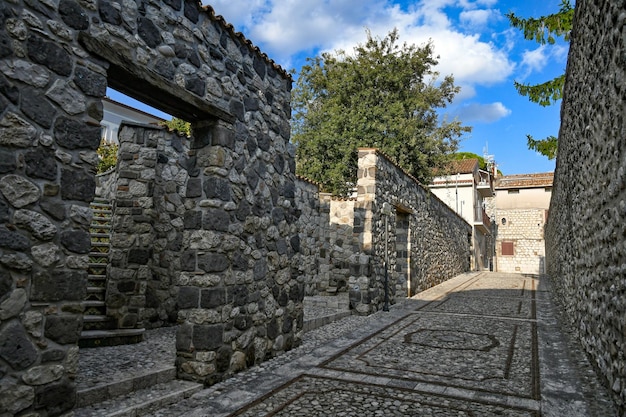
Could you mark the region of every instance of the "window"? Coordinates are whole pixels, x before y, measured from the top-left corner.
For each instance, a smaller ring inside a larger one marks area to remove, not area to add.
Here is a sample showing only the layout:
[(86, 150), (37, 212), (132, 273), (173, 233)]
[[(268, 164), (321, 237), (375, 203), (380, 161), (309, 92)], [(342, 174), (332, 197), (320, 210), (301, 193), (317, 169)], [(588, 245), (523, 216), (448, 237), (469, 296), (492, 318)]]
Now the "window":
[(544, 190), (546, 192), (552, 192), (552, 187), (545, 187)]
[(505, 241), (501, 242), (501, 251), (503, 256), (513, 256), (514, 254), (514, 242), (510, 241)]
[(519, 194), (520, 190), (519, 192), (519, 189), (510, 189), (509, 191), (508, 189), (508, 194)]

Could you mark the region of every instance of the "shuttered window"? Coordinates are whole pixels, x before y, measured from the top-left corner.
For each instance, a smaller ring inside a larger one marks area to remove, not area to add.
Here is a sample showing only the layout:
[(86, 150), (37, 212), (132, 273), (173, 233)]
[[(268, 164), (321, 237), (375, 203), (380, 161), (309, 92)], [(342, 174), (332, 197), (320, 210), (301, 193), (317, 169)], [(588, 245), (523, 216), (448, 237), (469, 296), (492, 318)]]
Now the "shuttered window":
[(501, 244), (501, 251), (503, 256), (513, 256), (514, 254), (514, 242), (510, 242), (504, 241)]

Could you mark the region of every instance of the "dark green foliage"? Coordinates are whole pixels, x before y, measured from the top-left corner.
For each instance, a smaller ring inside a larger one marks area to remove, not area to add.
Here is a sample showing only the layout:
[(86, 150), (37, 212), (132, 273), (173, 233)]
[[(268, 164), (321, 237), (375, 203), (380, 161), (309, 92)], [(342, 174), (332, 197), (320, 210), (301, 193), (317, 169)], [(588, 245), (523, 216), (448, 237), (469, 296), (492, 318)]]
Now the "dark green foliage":
[(174, 117), (169, 121), (162, 122), (162, 125), (167, 127), (170, 130), (176, 131), (184, 134), (187, 136), (191, 136), (191, 124), (181, 119)]
[(97, 169), (97, 173), (102, 173), (107, 171), (115, 166), (117, 161), (117, 157), (119, 146), (114, 143), (108, 142), (102, 139), (98, 148), (97, 151), (99, 158), (99, 163)]
[(447, 105), (459, 91), (451, 75), (437, 81), (438, 74), (431, 68), (437, 64), (431, 43), (420, 47), (406, 44), (399, 45), (397, 29), (382, 39), (372, 37), (369, 31), (366, 44), (355, 47), (352, 55), (340, 50), (310, 59), (302, 68), (294, 90), (292, 103), (294, 110), (292, 136), (297, 148), (298, 163), (297, 172), (324, 185), (325, 190), (344, 195), (348, 194), (356, 183), (357, 163), (357, 147), (374, 147), (380, 149), (419, 180), (427, 184), (432, 176), (432, 169), (443, 166), (458, 146), (458, 139), (462, 133), (471, 130), (457, 122), (441, 121), (437, 111)]
[[(512, 13), (506, 14), (512, 26), (523, 31), (524, 39), (533, 40), (540, 44), (554, 44), (557, 37), (562, 37), (564, 41), (568, 42), (573, 23), (574, 9), (569, 0), (561, 0), (560, 10), (556, 13), (538, 18), (520, 18)], [(514, 81), (515, 87), (519, 94), (529, 98), (529, 100), (542, 106), (552, 105), (562, 98), (565, 75), (560, 75), (551, 80), (535, 85), (524, 84)], [(529, 149), (535, 150), (551, 159), (556, 158), (557, 148), (557, 138), (553, 136), (538, 140), (527, 134)]]

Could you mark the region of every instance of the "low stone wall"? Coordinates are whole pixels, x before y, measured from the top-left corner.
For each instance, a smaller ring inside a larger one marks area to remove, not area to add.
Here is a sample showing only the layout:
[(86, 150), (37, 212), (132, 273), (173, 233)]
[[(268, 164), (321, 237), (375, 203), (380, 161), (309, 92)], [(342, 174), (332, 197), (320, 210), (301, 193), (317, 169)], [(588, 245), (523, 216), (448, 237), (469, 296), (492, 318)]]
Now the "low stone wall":
[(325, 263), (328, 267), (327, 271), (321, 278), (319, 288), (329, 294), (348, 291), (349, 284), (355, 277), (366, 276), (370, 275), (370, 256), (362, 252), (360, 242), (362, 229), (359, 225), (359, 219), (358, 214), (355, 210), (356, 204), (356, 199), (349, 199), (335, 198), (325, 193), (322, 197), (322, 205), (328, 213), (328, 219), (324, 227), (327, 245), (325, 253)]
[[(370, 313), (383, 307), (385, 295), (384, 278), (385, 274), (384, 263), (388, 258), (389, 299), (392, 303), (396, 297), (403, 297), (427, 289), (461, 273), (468, 271), (470, 266), (470, 248), (471, 226), (418, 182), (376, 149), (359, 149), (357, 195), (354, 214), (355, 232), (359, 233), (360, 247), (363, 255), (370, 256), (369, 268), (361, 270), (359, 275), (351, 275), (349, 284), (351, 305), (360, 313)], [(383, 214), (383, 207), (386, 202), (392, 207), (390, 215)]]
[(556, 294), (578, 334), (580, 341), (608, 387), (612, 392), (619, 408), (619, 415), (626, 415), (626, 290), (626, 247), (624, 243), (626, 232), (626, 161), (624, 157), (626, 82), (624, 23), (623, 2), (581, 0), (577, 2), (566, 76), (556, 172), (546, 234), (547, 272), (552, 278)]

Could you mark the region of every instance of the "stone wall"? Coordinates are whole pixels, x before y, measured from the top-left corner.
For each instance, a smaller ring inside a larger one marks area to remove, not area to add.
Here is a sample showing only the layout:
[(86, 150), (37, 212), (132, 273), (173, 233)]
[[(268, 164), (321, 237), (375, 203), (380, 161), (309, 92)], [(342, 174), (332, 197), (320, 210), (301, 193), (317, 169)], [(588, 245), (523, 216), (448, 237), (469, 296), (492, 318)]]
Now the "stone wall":
[[(180, 248), (187, 272), (176, 277), (180, 288), (176, 301), (181, 330), (177, 336), (178, 376), (209, 383), (298, 344), (302, 327), (303, 279), (291, 271), (290, 259), (296, 250), (295, 163), (289, 140), (291, 78), (225, 22), (193, 0), (141, 1), (12, 0), (0, 2), (0, 246), (0, 414), (24, 414), (36, 412), (56, 416), (73, 407), (75, 396), (75, 377), (88, 263), (90, 211), (87, 205), (94, 199), (96, 152), (100, 139), (101, 101), (108, 85), (193, 124), (194, 139), (190, 144), (187, 185), (163, 185), (163, 194), (156, 193), (137, 172), (129, 170), (118, 178), (117, 190), (129, 194), (115, 202), (121, 227), (146, 228), (125, 253), (112, 254), (113, 267), (127, 270), (114, 282), (120, 303), (112, 305), (120, 325), (131, 326), (147, 319), (146, 296), (151, 273), (170, 270), (166, 260), (154, 259), (156, 251), (145, 240), (154, 236), (156, 247)], [(160, 168), (159, 148), (135, 152), (135, 145), (127, 151), (144, 166), (154, 164), (155, 176)], [(185, 196), (183, 225), (175, 197)], [(144, 144), (160, 132), (142, 132)], [(154, 208), (161, 206), (166, 210), (155, 217)], [(160, 321), (164, 312), (155, 308)]]
[[(468, 271), (470, 266), (470, 248), (471, 226), (418, 182), (376, 149), (359, 149), (357, 194), (354, 213), (355, 233), (359, 234), (360, 247), (363, 255), (370, 256), (368, 267), (360, 270), (360, 275), (351, 275), (349, 284), (351, 305), (360, 313), (370, 313), (383, 307), (385, 300), (384, 271), (385, 253), (388, 257), (389, 298), (392, 303), (396, 297), (404, 297), (434, 286), (458, 274)], [(392, 208), (390, 215), (383, 214), (383, 206), (387, 202)]]
[[(497, 211), (499, 225), (497, 229), (496, 259), (497, 263), (495, 270), (499, 272), (541, 274), (545, 273), (545, 251), (544, 232), (547, 210), (543, 209), (507, 209)], [(507, 244), (513, 244), (513, 255), (502, 255), (502, 243)], [(506, 220), (503, 225), (502, 219)]]
[(295, 201), (298, 217), (298, 236), (293, 238), (291, 243), (297, 251), (293, 260), (294, 270), (298, 272), (298, 280), (303, 281), (305, 295), (310, 296), (318, 294), (318, 284), (320, 280), (320, 275), (323, 271), (320, 252), (323, 246), (324, 237), (321, 229), (323, 214), (320, 207), (320, 195), (318, 185), (303, 178), (296, 178)]
[(624, 156), (626, 85), (624, 22), (625, 15), (622, 1), (577, 1), (566, 76), (556, 172), (546, 233), (547, 272), (552, 277), (557, 297), (561, 302), (583, 345), (618, 404), (620, 415), (626, 415), (626, 272), (626, 247), (624, 243), (626, 231), (626, 162)]

